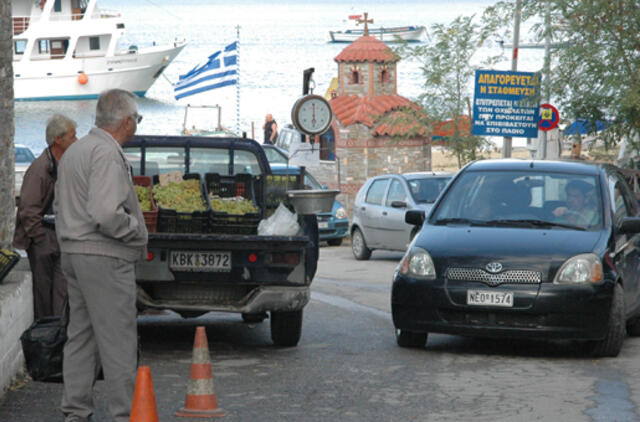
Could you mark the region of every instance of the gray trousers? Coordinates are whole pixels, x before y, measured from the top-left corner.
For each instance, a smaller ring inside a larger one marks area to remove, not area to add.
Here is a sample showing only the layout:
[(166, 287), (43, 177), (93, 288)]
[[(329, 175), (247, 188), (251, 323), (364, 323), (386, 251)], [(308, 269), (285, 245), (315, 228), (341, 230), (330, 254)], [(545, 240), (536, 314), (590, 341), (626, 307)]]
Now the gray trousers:
[(105, 379), (105, 390), (111, 415), (116, 422), (128, 422), (135, 385), (137, 358), (136, 292), (134, 262), (102, 256), (79, 254), (69, 254), (62, 252), (62, 268), (67, 278), (70, 310), (70, 319), (67, 331), (68, 339), (64, 347), (63, 373), (64, 391), (61, 406), (66, 421), (86, 421), (94, 410), (92, 391), (101, 363)]

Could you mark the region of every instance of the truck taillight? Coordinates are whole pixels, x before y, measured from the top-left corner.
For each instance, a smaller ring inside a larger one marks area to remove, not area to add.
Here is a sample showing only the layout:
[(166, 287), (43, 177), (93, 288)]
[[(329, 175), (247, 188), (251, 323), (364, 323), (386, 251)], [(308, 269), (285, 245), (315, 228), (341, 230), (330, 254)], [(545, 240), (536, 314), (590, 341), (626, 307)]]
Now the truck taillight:
[(250, 263), (256, 263), (258, 259), (257, 255), (255, 253), (251, 253), (250, 255), (249, 253), (248, 259)]
[(146, 260), (148, 261), (152, 261), (154, 259), (154, 255), (153, 253), (149, 251), (147, 254)]

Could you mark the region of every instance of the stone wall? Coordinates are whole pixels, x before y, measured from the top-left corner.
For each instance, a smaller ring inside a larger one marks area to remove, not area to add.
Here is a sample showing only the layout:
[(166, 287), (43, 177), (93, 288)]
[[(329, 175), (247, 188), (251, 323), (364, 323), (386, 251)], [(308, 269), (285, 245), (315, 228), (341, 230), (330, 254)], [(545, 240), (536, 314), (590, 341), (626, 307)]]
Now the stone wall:
[(17, 375), (24, 370), (24, 360), (20, 339), (20, 335), (33, 323), (33, 300), (31, 276), (27, 259), (23, 258), (7, 276), (0, 285), (0, 398)]
[(371, 137), (369, 128), (361, 124), (355, 124), (339, 131), (342, 135), (336, 142), (336, 152), (340, 159), (341, 199), (349, 215), (352, 215), (353, 206), (356, 194), (362, 185), (368, 178), (383, 174), (401, 173), (431, 170), (431, 148), (428, 140), (423, 139), (393, 140), (388, 137)]
[(13, 80), (12, 60), (13, 56), (12, 32), (11, 1), (0, 1), (0, 247), (7, 247), (11, 244), (14, 228), (15, 201), (14, 188), (14, 152), (13, 139), (14, 135)]

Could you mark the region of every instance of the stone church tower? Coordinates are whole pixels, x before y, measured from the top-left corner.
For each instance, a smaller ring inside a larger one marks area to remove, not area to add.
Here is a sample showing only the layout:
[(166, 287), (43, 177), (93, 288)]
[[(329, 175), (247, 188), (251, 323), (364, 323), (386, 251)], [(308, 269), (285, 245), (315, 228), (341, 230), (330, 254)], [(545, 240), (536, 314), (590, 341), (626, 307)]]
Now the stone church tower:
[(418, 105), (397, 94), (397, 66), (398, 59), (387, 45), (373, 36), (369, 36), (365, 25), (365, 34), (348, 46), (334, 59), (338, 65), (338, 88), (332, 95), (330, 102), (334, 114), (333, 131), (335, 135), (335, 150), (340, 162), (339, 166), (341, 198), (348, 209), (350, 216), (355, 196), (362, 185), (369, 177), (381, 174), (431, 170), (431, 136), (427, 128), (418, 128), (419, 137), (399, 139), (392, 139), (394, 135), (406, 135), (409, 129), (416, 129), (416, 124), (399, 124), (393, 125), (384, 122), (384, 117), (399, 113), (398, 109), (409, 107), (419, 109)]

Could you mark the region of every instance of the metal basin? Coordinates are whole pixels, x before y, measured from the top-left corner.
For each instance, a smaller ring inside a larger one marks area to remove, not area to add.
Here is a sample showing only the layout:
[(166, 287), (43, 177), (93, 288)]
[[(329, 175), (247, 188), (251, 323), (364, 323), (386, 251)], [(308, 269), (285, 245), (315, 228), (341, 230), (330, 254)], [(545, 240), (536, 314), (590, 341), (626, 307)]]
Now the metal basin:
[(291, 190), (287, 191), (287, 195), (296, 212), (299, 214), (312, 214), (328, 212), (332, 211), (335, 198), (340, 192), (340, 190), (321, 189), (319, 190)]

